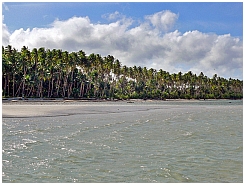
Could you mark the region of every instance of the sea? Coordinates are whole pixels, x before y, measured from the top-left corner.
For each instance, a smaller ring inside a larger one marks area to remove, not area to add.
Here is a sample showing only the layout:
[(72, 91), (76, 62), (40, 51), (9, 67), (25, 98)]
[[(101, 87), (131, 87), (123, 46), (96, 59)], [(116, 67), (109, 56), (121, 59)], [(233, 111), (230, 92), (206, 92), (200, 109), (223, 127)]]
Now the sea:
[[(189, 101), (139, 101), (97, 102), (72, 102), (56, 104), (45, 104), (52, 107), (53, 113), (38, 115), (31, 115), (11, 117), (3, 116), (2, 121), (2, 183), (9, 183), (186, 183), (190, 182), (199, 183), (243, 183), (243, 100), (207, 100)], [(65, 108), (63, 112), (54, 112), (57, 106)], [(42, 105), (36, 103), (37, 107)]]

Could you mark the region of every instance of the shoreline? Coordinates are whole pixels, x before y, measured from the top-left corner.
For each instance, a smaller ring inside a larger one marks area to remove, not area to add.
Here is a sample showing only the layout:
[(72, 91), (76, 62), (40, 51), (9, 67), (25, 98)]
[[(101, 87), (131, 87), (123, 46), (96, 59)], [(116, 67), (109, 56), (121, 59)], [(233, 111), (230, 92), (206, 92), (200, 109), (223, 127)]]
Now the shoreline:
[[(192, 102), (203, 102), (222, 101), (226, 100), (229, 101), (234, 101), (234, 99), (186, 99), (167, 99), (163, 100), (151, 99), (136, 99), (120, 100), (116, 99), (112, 100), (100, 99), (73, 99), (53, 98), (28, 98), (24, 99), (20, 98), (2, 98), (2, 105), (50, 105), (55, 104), (59, 105), (70, 104), (74, 104), (93, 103), (117, 103), (115, 102), (122, 103), (126, 103), (131, 104), (135, 103), (154, 102), (181, 102), (185, 103)], [(244, 100), (242, 99), (235, 99), (238, 100)]]
[[(121, 100), (112, 101), (108, 100), (70, 100), (59, 99), (57, 100), (42, 100), (38, 99), (26, 100), (14, 100), (2, 100), (2, 118), (19, 118), (42, 117), (54, 117), (74, 115), (87, 115), (100, 114), (119, 113), (132, 112), (136, 113), (139, 111), (146, 111), (158, 109), (167, 110), (172, 110), (176, 108), (181, 109), (196, 109), (195, 104), (202, 105), (197, 107), (202, 109), (206, 105), (210, 105), (217, 101), (216, 105), (220, 103), (217, 102), (222, 100), (193, 100), (173, 99), (162, 101), (164, 100), (145, 100), (141, 99)], [(225, 99), (224, 105), (227, 105), (233, 102)], [(187, 107), (184, 105), (193, 105)]]
[(2, 103), (9, 102), (65, 102), (71, 101), (76, 102), (128, 102), (147, 101), (185, 101), (189, 101), (187, 102), (194, 101), (212, 101), (227, 100), (231, 100), (229, 101), (236, 100), (244, 100), (242, 99), (124, 99), (112, 99), (114, 100), (108, 99), (104, 99), (86, 98), (80, 98), (82, 99), (77, 98), (73, 99), (75, 98), (27, 98), (16, 97), (12, 98), (2, 98)]

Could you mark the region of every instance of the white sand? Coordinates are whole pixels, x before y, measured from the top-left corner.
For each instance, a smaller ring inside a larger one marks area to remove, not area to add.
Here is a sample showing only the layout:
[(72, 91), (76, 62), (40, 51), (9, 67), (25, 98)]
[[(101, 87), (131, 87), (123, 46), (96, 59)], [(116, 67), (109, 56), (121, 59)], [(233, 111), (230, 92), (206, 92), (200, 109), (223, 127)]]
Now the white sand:
[(14, 104), (4, 105), (3, 103), (2, 108), (2, 114), (3, 118), (8, 117), (24, 117), (43, 116), (50, 116), (65, 115), (66, 113), (66, 106), (52, 105), (12, 105)]
[(133, 103), (120, 102), (120, 103), (97, 102), (41, 102), (43, 103), (37, 102), (12, 102), (10, 103), (2, 103), (2, 118), (23, 117), (34, 117), (45, 116), (49, 117), (64, 116), (79, 114), (105, 114), (110, 113), (131, 112), (148, 110), (149, 106), (141, 106), (143, 105), (138, 106)]
[[(158, 101), (156, 100), (146, 100), (148, 101), (140, 100), (130, 100), (130, 104), (129, 101), (120, 101), (116, 102), (110, 101), (95, 102), (91, 101), (75, 101), (71, 100), (59, 101), (23, 101), (14, 100), (10, 101), (3, 101), (2, 106), (2, 118), (25, 117), (34, 117), (45, 116), (50, 117), (61, 116), (65, 116), (77, 114), (101, 114), (112, 113), (129, 112), (146, 111), (150, 109), (165, 109), (176, 108), (176, 104), (171, 106), (168, 102), (165, 105), (164, 101), (160, 101), (164, 104), (159, 105), (153, 103), (149, 109), (149, 103)], [(172, 102), (176, 101), (187, 102), (193, 102), (201, 100), (166, 100)], [(177, 108), (186, 108), (182, 105)], [(148, 106), (142, 106), (147, 105)]]

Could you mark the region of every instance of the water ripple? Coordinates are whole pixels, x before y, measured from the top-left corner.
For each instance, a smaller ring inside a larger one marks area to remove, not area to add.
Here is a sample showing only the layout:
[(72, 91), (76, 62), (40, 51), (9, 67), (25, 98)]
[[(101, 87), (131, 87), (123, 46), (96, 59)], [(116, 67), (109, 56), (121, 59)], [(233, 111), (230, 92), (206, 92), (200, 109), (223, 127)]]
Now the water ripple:
[[(211, 105), (199, 106), (184, 104), (180, 106), (167, 105), (151, 108), (153, 104), (143, 105), (117, 107), (123, 111), (119, 114), (115, 106), (106, 106), (107, 110), (100, 110), (95, 114), (74, 114), (69, 116), (29, 118), (3, 118), (2, 174), (3, 182), (50, 182), (65, 182), (69, 183), (76, 182), (80, 183), (93, 182), (136, 182), (141, 183), (148, 182), (153, 183), (158, 182), (162, 183), (173, 182), (242, 182), (243, 172), (242, 163), (243, 159), (242, 130), (242, 115), (241, 106), (226, 107)], [(87, 108), (86, 112), (98, 110), (95, 105)], [(233, 112), (232, 116), (229, 111)]]

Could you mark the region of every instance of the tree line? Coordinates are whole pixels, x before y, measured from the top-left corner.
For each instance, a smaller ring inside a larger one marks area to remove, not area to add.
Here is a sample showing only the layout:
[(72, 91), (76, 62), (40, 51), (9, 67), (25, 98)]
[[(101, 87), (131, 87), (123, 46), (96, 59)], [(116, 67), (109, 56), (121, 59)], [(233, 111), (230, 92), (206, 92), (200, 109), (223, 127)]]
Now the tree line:
[(119, 60), (110, 55), (103, 57), (99, 54), (94, 54), (86, 55), (84, 51), (73, 52), (63, 51), (60, 49), (55, 49), (35, 48), (30, 51), (27, 46), (23, 46), (20, 52), (10, 45), (6, 47), (2, 46), (2, 97), (45, 98), (85, 98), (108, 99), (176, 99), (238, 99), (243, 98), (243, 81), (231, 78), (227, 79), (218, 76), (215, 73), (212, 78), (207, 77), (201, 72), (198, 76), (190, 71), (184, 74), (182, 72), (170, 74), (170, 73), (161, 69), (158, 71), (152, 68), (148, 69), (145, 67), (137, 66), (129, 67), (121, 64)]

